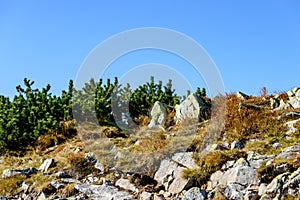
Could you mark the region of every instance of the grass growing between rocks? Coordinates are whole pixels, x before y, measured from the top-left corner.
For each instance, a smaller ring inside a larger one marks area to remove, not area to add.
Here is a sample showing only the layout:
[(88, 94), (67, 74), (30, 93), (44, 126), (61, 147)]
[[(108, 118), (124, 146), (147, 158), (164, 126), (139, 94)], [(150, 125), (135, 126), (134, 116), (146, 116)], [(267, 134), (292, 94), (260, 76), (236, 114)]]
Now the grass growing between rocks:
[(197, 182), (199, 186), (206, 184), (210, 177), (213, 173), (219, 170), (221, 170), (223, 163), (224, 165), (227, 161), (236, 160), (242, 157), (246, 157), (246, 152), (235, 149), (236, 150), (219, 151), (215, 151), (204, 154), (203, 153), (197, 154), (194, 155), (194, 159), (199, 168), (195, 169), (188, 169), (184, 171), (183, 177), (187, 179), (191, 179)]
[(257, 173), (258, 178), (260, 179), (262, 183), (269, 183), (277, 176), (285, 172), (292, 172), (296, 170), (300, 167), (300, 156), (299, 154), (296, 158), (290, 159), (277, 158), (275, 159), (270, 163), (265, 162), (258, 168)]

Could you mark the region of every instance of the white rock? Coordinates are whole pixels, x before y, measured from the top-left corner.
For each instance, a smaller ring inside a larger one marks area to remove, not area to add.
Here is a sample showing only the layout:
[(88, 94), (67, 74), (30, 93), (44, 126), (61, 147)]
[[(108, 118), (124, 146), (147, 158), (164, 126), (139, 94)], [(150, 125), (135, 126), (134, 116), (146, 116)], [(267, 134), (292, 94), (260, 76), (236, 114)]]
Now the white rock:
[(142, 192), (139, 198), (139, 200), (152, 200), (153, 194), (152, 194), (148, 192)]
[(117, 186), (126, 190), (133, 192), (138, 193), (139, 191), (135, 186), (134, 184), (130, 183), (128, 179), (123, 179), (122, 177), (121, 179), (117, 180), (115, 184)]
[(47, 172), (48, 170), (54, 162), (54, 159), (53, 158), (49, 158), (48, 160), (47, 158), (39, 168), (40, 171), (43, 172)]
[(174, 154), (174, 157), (173, 155), (172, 160), (181, 165), (190, 169), (196, 168), (198, 167), (195, 162), (193, 158), (193, 152), (185, 152), (183, 153), (178, 153)]
[(205, 194), (207, 193), (199, 188), (195, 187), (193, 188), (192, 188), (185, 193), (183, 199), (184, 200), (202, 200), (206, 199), (207, 194)]
[(179, 105), (175, 106), (176, 114), (176, 123), (179, 123), (185, 120), (186, 119), (193, 119), (199, 122), (202, 121), (206, 120), (207, 116), (203, 115), (203, 111), (207, 109), (208, 107), (200, 97), (199, 98), (195, 93), (191, 94)]

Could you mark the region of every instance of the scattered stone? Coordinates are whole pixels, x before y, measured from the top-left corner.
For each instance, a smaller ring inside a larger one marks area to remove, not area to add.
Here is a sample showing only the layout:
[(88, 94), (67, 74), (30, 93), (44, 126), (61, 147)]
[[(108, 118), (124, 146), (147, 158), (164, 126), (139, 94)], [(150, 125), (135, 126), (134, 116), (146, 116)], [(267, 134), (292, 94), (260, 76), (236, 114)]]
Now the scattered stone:
[(275, 143), (271, 146), (275, 149), (277, 149), (281, 147), (283, 145), (279, 143)]
[(79, 183), (79, 181), (75, 179), (71, 178), (61, 178), (61, 181), (64, 183), (68, 183), (66, 184), (73, 183)]
[(183, 200), (202, 200), (206, 199), (207, 195), (205, 191), (201, 190), (200, 188), (194, 187), (192, 188), (186, 192), (183, 198)]
[(27, 193), (30, 186), (30, 184), (25, 183), (27, 182), (22, 182), (22, 186), (21, 187), (24, 193)]
[(57, 172), (56, 175), (57, 177), (62, 178), (69, 178), (70, 176), (67, 172), (63, 171), (59, 171), (61, 172)]
[(53, 158), (49, 158), (48, 160), (47, 158), (39, 168), (39, 171), (43, 172), (47, 172), (50, 167), (54, 164), (54, 159)]
[(240, 149), (244, 148), (244, 146), (241, 142), (235, 141), (233, 141), (230, 146), (230, 148), (231, 150), (236, 149)]
[(154, 195), (148, 192), (142, 192), (140, 195), (139, 200), (152, 200), (153, 196)]
[(248, 95), (244, 93), (239, 91), (238, 93), (237, 91), (237, 97), (243, 100), (245, 100), (249, 99), (249, 95)]
[(58, 190), (59, 189), (64, 188), (65, 185), (61, 183), (58, 181), (53, 181), (49, 184), (52, 186), (56, 189)]
[(285, 123), (285, 124), (288, 128), (288, 130), (286, 134), (289, 135), (295, 133), (297, 129), (294, 127), (295, 124), (300, 121), (300, 119), (295, 119), (297, 120), (290, 121)]
[(180, 165), (181, 165), (187, 168), (191, 169), (196, 168), (198, 167), (195, 162), (193, 158), (193, 152), (187, 152), (183, 153), (176, 153), (172, 158), (172, 160), (179, 164)]
[(14, 170), (8, 169), (4, 170), (2, 174), (2, 178), (7, 178), (20, 174), (27, 176), (29, 176), (33, 174), (37, 173), (38, 170), (34, 168), (25, 168), (27, 169), (18, 170)]
[(157, 100), (154, 104), (154, 105), (151, 110), (150, 115), (151, 120), (148, 126), (148, 128), (160, 128), (164, 130), (164, 126), (167, 119), (167, 111), (166, 106), (165, 104), (158, 101)]
[(131, 183), (130, 183), (128, 179), (124, 179), (122, 178), (118, 180), (117, 180), (115, 184), (117, 186), (126, 190), (137, 193), (140, 191)]

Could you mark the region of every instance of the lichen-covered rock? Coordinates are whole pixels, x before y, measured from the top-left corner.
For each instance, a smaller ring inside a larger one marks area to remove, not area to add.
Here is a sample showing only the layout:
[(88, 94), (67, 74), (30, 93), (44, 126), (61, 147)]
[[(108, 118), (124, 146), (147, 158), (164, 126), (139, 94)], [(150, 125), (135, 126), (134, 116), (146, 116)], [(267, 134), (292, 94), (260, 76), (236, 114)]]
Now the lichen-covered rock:
[(208, 117), (205, 111), (209, 108), (204, 101), (200, 97), (193, 93), (194, 94), (190, 94), (180, 105), (178, 105), (175, 107), (176, 111), (176, 123), (179, 123), (185, 120), (186, 119), (193, 119), (199, 122), (208, 119)]
[(183, 198), (183, 200), (202, 200), (206, 199), (207, 195), (206, 192), (197, 187), (194, 187), (192, 188), (186, 192)]
[(181, 165), (187, 168), (191, 169), (196, 168), (198, 167), (195, 162), (193, 158), (193, 152), (186, 152), (182, 153), (178, 153), (174, 154), (174, 157), (173, 155), (172, 160)]
[(167, 111), (166, 106), (165, 104), (158, 101), (157, 100), (154, 104), (154, 105), (151, 110), (150, 115), (151, 120), (148, 126), (148, 128), (163, 128), (167, 119)]

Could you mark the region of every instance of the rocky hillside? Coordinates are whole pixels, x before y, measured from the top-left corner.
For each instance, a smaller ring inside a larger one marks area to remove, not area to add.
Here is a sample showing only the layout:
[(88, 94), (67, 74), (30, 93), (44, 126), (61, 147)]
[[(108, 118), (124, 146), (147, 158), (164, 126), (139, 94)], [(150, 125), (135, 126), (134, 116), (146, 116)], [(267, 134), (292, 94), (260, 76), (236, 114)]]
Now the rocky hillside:
[[(300, 87), (287, 92), (274, 95), (268, 95), (264, 92), (259, 96), (249, 96), (240, 92), (236, 94), (229, 94), (223, 99), (226, 103), (225, 122), (221, 132), (216, 139), (209, 143), (203, 144), (211, 131), (209, 124), (213, 115), (211, 102), (214, 100), (201, 98), (192, 94), (172, 111), (168, 112), (166, 106), (160, 102), (156, 102), (151, 111), (149, 117), (142, 118), (144, 126), (137, 130), (138, 134), (128, 135), (115, 127), (101, 127), (95, 132), (89, 132), (84, 129), (77, 129), (78, 134), (62, 141), (59, 134), (42, 135), (34, 146), (26, 149), (26, 152), (11, 152), (0, 157), (0, 199), (80, 199), (123, 200), (127, 199), (152, 200), (175, 199), (179, 200), (226, 199), (300, 199)], [(115, 166), (110, 166), (105, 163), (96, 148), (92, 144), (104, 137), (114, 144), (114, 149), (120, 149), (121, 154), (115, 156), (120, 157), (127, 152), (160, 152), (170, 144), (174, 144), (178, 139), (190, 142), (186, 149), (171, 153), (161, 159), (156, 168), (140, 172), (121, 169)], [(191, 122), (196, 128), (187, 136), (182, 132), (190, 132)], [(144, 135), (152, 135), (145, 139)]]

